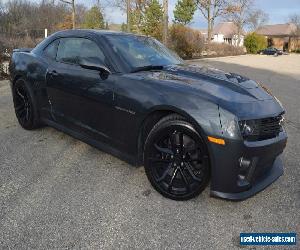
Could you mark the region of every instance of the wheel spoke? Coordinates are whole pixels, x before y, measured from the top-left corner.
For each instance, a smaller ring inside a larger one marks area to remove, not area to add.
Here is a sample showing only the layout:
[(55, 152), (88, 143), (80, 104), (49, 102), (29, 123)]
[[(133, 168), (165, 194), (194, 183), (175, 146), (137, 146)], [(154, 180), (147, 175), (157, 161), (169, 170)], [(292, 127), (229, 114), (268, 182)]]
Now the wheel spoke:
[(170, 181), (168, 186), (168, 190), (171, 191), (171, 187), (172, 189), (174, 179), (175, 179), (178, 172), (178, 168), (175, 169)]
[(162, 176), (155, 180), (158, 182), (160, 182), (164, 180), (168, 174), (169, 172), (172, 167), (172, 163), (171, 162), (163, 173)]
[(183, 147), (184, 149), (183, 145), (184, 147), (183, 142), (183, 134), (181, 131), (179, 134), (179, 143), (180, 147), (181, 155), (183, 155)]
[(151, 162), (156, 163), (167, 163), (171, 162), (171, 159), (164, 159), (151, 157), (149, 158), (148, 158)]
[(188, 159), (187, 162), (196, 162), (201, 161), (197, 158), (195, 159)]
[(165, 148), (158, 146), (155, 142), (154, 146), (159, 152), (169, 154), (173, 154), (172, 150), (168, 148)]
[(19, 96), (24, 100), (24, 95), (21, 94), (18, 88), (16, 91)]
[(175, 150), (177, 145), (176, 144), (176, 131), (174, 131), (170, 136), (170, 140), (172, 149)]
[(26, 112), (25, 108), (23, 109), (21, 109), (18, 113), (20, 117), (24, 117), (25, 116), (25, 112)]
[(196, 152), (195, 151), (199, 149), (195, 146), (197, 145), (192, 145), (194, 146), (189, 146), (184, 148), (184, 153)]
[(190, 166), (190, 162), (189, 164), (187, 161), (185, 165), (189, 173), (194, 180), (198, 182), (202, 182), (202, 179), (197, 177), (194, 173), (191, 164)]
[(183, 180), (187, 189), (188, 192), (190, 190), (190, 186), (187, 179), (186, 178), (186, 177), (183, 170), (181, 169), (183, 168), (179, 168), (180, 173)]
[(21, 104), (15, 107), (15, 108), (17, 112), (22, 110), (25, 106), (24, 104)]

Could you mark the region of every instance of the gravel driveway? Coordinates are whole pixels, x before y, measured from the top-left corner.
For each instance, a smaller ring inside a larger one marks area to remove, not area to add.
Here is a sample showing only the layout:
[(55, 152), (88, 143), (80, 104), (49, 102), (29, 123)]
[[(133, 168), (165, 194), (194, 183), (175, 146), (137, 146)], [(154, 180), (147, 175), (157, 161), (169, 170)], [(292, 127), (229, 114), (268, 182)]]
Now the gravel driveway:
[(240, 202), (231, 202), (209, 197), (209, 188), (198, 197), (187, 202), (178, 202), (166, 199), (153, 190), (146, 178), (143, 168), (135, 168), (86, 144), (48, 127), (33, 131), (26, 131), (20, 128), (13, 113), (11, 93), (7, 81), (0, 82), (0, 248), (23, 249), (67, 249), (71, 248), (112, 249), (120, 248), (127, 249), (239, 249), (239, 232), (297, 232), (299, 241), (300, 225), (300, 100), (300, 55), (278, 56), (242, 56), (192, 61), (196, 64), (208, 64), (228, 71), (240, 73), (263, 83), (280, 99), (287, 110), (287, 128), (289, 139), (284, 159), (285, 163), (285, 175), (265, 190), (250, 199)]

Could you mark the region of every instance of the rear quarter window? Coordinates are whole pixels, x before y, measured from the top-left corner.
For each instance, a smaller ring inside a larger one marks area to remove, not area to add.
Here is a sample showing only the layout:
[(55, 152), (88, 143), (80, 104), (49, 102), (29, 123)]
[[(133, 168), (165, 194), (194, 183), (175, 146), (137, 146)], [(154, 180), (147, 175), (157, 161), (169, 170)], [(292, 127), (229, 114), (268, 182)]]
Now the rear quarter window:
[(57, 48), (59, 43), (59, 40), (56, 40), (52, 42), (44, 49), (44, 56), (52, 60), (55, 60), (57, 52)]

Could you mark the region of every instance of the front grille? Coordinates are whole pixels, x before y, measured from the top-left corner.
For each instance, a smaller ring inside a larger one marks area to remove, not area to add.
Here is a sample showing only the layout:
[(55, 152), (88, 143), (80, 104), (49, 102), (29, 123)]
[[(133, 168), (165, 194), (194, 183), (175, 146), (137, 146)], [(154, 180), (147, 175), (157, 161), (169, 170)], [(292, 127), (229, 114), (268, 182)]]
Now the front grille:
[[(240, 128), (242, 132), (243, 138), (249, 141), (258, 141), (273, 138), (279, 135), (279, 134), (282, 130), (282, 125), (281, 123), (283, 119), (283, 115), (281, 113), (279, 116), (273, 117), (252, 120), (242, 121), (239, 122)], [(247, 134), (243, 133), (243, 128), (245, 124), (249, 125), (252, 129), (251, 133)]]

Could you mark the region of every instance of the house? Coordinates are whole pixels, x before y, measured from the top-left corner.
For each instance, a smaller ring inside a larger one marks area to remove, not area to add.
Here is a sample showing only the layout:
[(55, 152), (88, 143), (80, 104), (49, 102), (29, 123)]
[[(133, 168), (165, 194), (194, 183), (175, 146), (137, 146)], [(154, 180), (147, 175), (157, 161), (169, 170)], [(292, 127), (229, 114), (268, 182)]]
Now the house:
[(230, 44), (236, 46), (243, 46), (244, 41), (244, 37), (245, 33), (246, 32), (242, 31), (240, 36), (240, 40), (238, 43), (238, 29), (236, 25), (232, 22), (221, 22), (214, 27), (212, 37), (212, 41), (214, 42), (221, 43), (225, 43)]
[(208, 34), (207, 29), (201, 28), (196, 30), (201, 33), (205, 40), (206, 42), (207, 40)]
[(300, 48), (300, 40), (299, 33), (297, 37), (297, 27), (295, 24), (291, 23), (287, 23), (283, 24), (265, 25), (264, 25), (255, 32), (257, 33), (264, 36), (268, 39), (268, 46), (270, 47), (274, 47), (288, 51), (294, 50), (298, 48)]

